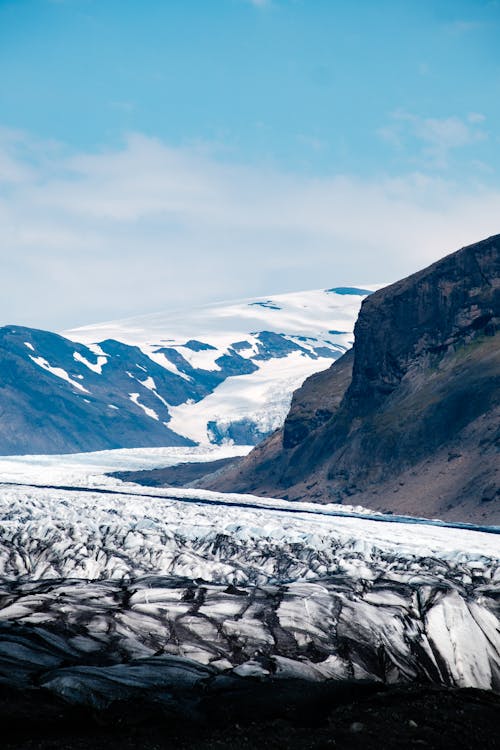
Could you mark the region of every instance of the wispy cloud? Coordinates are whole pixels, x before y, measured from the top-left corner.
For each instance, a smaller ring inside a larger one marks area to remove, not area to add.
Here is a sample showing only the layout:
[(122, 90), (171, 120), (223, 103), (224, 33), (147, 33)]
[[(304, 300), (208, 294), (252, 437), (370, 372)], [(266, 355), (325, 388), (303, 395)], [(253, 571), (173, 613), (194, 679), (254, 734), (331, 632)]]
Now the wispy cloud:
[(379, 130), (379, 135), (396, 148), (403, 149), (416, 141), (420, 151), (419, 158), (423, 157), (427, 164), (435, 168), (444, 169), (448, 168), (450, 155), (454, 151), (486, 139), (488, 134), (479, 126), (484, 122), (485, 118), (481, 113), (471, 113), (463, 118), (452, 116), (445, 118), (428, 118), (401, 111), (393, 114), (390, 124)]
[(486, 119), (485, 115), (476, 112), (472, 112), (468, 114), (467, 119), (470, 123), (481, 123), (485, 121)]
[(457, 247), (499, 231), (500, 191), (452, 182), (420, 174), (365, 180), (344, 174), (315, 178), (253, 166), (226, 163), (208, 149), (176, 148), (140, 134), (131, 134), (120, 149), (70, 154), (66, 148), (4, 133), (0, 138), (0, 160), (8, 165), (0, 191), (0, 243), (3, 268), (0, 284), (3, 312), (2, 321), (63, 328), (101, 319), (212, 300), (347, 283), (374, 283), (398, 278)]

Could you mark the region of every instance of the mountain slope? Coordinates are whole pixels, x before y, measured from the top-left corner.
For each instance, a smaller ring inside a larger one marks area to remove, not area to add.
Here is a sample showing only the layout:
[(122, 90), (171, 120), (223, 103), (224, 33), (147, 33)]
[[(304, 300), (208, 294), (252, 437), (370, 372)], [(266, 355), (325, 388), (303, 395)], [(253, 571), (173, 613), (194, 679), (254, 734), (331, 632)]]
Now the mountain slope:
[[(5, 454), (76, 452), (120, 447), (149, 446), (167, 444), (180, 446), (192, 444), (168, 428), (169, 411), (141, 383), (147, 358), (138, 350), (120, 346), (117, 342), (103, 342), (104, 349), (93, 350), (79, 345), (53, 333), (20, 327), (9, 326), (0, 329), (0, 453)], [(186, 397), (170, 372), (147, 360), (149, 377), (154, 376), (160, 386), (181, 397)]]
[(300, 293), (201, 308), (184, 313), (159, 314), (69, 331), (65, 336), (18, 326), (0, 327), (0, 453), (62, 453), (126, 447), (175, 446), (230, 440), (240, 444), (254, 443), (282, 424), (293, 392), (311, 372), (326, 368), (351, 345), (353, 323), (366, 290), (340, 288)]
[(329, 370), (312, 377), (295, 394), (284, 428), (214, 483), (216, 487), (296, 498), (308, 497), (323, 502), (349, 500), (382, 510), (455, 518), (500, 521), (499, 457), (500, 435), (500, 235), (455, 252), (426, 269), (377, 292), (364, 301), (355, 328), (354, 352), (341, 358)]
[(238, 444), (255, 444), (282, 424), (289, 407), (293, 391), (312, 373), (326, 368), (352, 345), (354, 322), (362, 300), (371, 290), (352, 287), (337, 287), (332, 289), (277, 295), (270, 299), (249, 299), (206, 306), (186, 311), (155, 314), (75, 329), (64, 334), (72, 339), (85, 344), (93, 344), (104, 339), (117, 340), (129, 346), (136, 346), (149, 358), (191, 383), (201, 385), (201, 393), (173, 402), (167, 393), (161, 394), (168, 403), (169, 428), (196, 443), (219, 443), (228, 438)]

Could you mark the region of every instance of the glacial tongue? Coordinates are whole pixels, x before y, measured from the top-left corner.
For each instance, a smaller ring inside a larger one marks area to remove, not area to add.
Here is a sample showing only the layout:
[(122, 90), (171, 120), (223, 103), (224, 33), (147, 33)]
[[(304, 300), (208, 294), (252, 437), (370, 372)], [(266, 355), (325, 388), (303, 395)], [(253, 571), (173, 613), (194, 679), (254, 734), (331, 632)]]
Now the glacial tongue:
[(102, 708), (117, 700), (135, 699), (153, 690), (159, 701), (171, 701), (179, 691), (193, 690), (225, 678), (253, 677), (279, 679), (300, 678), (310, 680), (368, 680), (386, 683), (419, 682), (500, 690), (500, 638), (498, 589), (486, 583), (472, 590), (444, 581), (440, 575), (426, 575), (404, 583), (387, 577), (369, 586), (350, 576), (336, 576), (317, 581), (250, 587), (221, 586), (169, 577), (147, 577), (125, 582), (66, 580), (27, 582), (3, 581), (0, 587), (2, 602), (0, 633), (0, 684), (19, 687), (41, 686), (71, 702)]

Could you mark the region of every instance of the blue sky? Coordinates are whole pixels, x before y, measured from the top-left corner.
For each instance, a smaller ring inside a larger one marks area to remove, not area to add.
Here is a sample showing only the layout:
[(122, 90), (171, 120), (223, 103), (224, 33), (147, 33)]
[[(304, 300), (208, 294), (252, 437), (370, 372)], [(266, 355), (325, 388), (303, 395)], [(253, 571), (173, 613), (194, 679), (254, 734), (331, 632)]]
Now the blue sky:
[[(213, 299), (286, 291), (307, 286), (390, 281), (461, 245), (500, 230), (498, 204), (500, 156), (500, 3), (489, 0), (426, 1), (241, 0), (0, 0), (0, 179), (0, 209), (5, 219), (0, 252), (17, 270), (11, 270), (1, 318), (56, 327)], [(34, 289), (34, 281), (46, 296), (42, 305), (20, 305), (20, 291)], [(137, 254), (155, 271), (154, 278), (139, 270)], [(87, 292), (77, 294), (83, 278)]]

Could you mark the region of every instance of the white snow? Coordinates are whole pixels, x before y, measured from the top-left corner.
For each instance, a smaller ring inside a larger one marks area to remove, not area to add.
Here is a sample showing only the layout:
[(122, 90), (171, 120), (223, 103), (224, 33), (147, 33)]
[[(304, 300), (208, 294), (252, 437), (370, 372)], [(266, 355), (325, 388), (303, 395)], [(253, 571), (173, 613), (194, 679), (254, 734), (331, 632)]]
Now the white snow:
[[(273, 310), (253, 304), (268, 298), (250, 298), (186, 309), (162, 312), (85, 326), (63, 332), (67, 338), (87, 344), (110, 338), (141, 347), (181, 346), (192, 339), (214, 346), (220, 350), (254, 332), (265, 331), (317, 338), (319, 334), (346, 347), (351, 346), (353, 324), (357, 316), (363, 297), (356, 295), (341, 295), (323, 290), (306, 291), (274, 295), (271, 300), (281, 309)], [(210, 362), (210, 350), (203, 352), (192, 352), (192, 357), (201, 355)], [(381, 286), (361, 284), (362, 288), (374, 291)], [(329, 330), (346, 331), (346, 334), (329, 334)]]
[(34, 352), (35, 350), (33, 346), (30, 342), (24, 342), (24, 345), (29, 349)]
[[(282, 424), (294, 390), (311, 374), (325, 368), (352, 345), (354, 324), (363, 296), (331, 293), (324, 289), (275, 295), (271, 298), (254, 298), (204, 306), (188, 310), (165, 312), (87, 326), (63, 332), (69, 339), (93, 346), (99, 341), (113, 339), (138, 347), (154, 362), (187, 381), (194, 379), (171, 362), (161, 349), (170, 347), (183, 357), (187, 364), (197, 370), (216, 371), (222, 369), (216, 360), (231, 352), (232, 344), (240, 344), (236, 349), (239, 357), (251, 359), (259, 369), (250, 375), (232, 376), (216, 387), (214, 392), (199, 401), (168, 408), (173, 420), (168, 425), (176, 432), (198, 442), (209, 442), (212, 436), (207, 429), (208, 422), (216, 422), (222, 435), (232, 421), (245, 420), (253, 424), (256, 431), (273, 430)], [(297, 352), (269, 361), (254, 358), (258, 353), (258, 335), (263, 332), (281, 334), (304, 349), (311, 357)], [(159, 393), (148, 379), (141, 384), (147, 387), (167, 406), (168, 396)], [(315, 354), (316, 347), (326, 347), (331, 353), (331, 357)], [(199, 342), (202, 346), (198, 352), (186, 344), (191, 341)], [(366, 289), (375, 290), (378, 286), (362, 285)]]
[(149, 376), (143, 381), (139, 381), (143, 386), (152, 391), (156, 391), (156, 385), (154, 379), (150, 376)]
[(331, 366), (332, 360), (325, 358), (314, 360), (304, 356), (299, 352), (292, 352), (288, 356), (262, 362), (258, 371), (250, 374), (228, 378), (209, 395), (197, 403), (186, 403), (176, 407), (168, 407), (172, 418), (169, 425), (175, 432), (202, 444), (208, 442), (210, 437), (207, 432), (207, 424), (211, 421), (216, 422), (221, 429), (233, 422), (246, 419), (253, 421), (263, 433), (273, 431), (282, 425), (289, 409), (293, 392), (313, 373)]
[(49, 364), (43, 357), (34, 357), (30, 354), (30, 358), (32, 361), (43, 369), (49, 372), (59, 378), (66, 381), (79, 390), (86, 393), (90, 393), (87, 389), (75, 380), (73, 380), (65, 370), (59, 367), (54, 367)]
[(154, 346), (143, 346), (143, 350), (151, 360), (178, 376), (186, 380), (186, 381), (190, 381), (192, 379), (190, 377), (178, 369), (176, 365), (169, 360), (164, 354), (160, 352), (156, 352)]
[(139, 393), (130, 393), (129, 396), (130, 400), (137, 406), (142, 409), (147, 416), (158, 421), (159, 421), (158, 414), (151, 408), (144, 405), (140, 403), (139, 399), (140, 395)]
[(141, 385), (151, 391), (156, 398), (158, 398), (164, 406), (168, 408), (170, 406), (165, 399), (158, 393), (155, 381), (150, 375), (143, 381), (136, 379)]
[(194, 351), (190, 348), (185, 346), (176, 347), (187, 362), (195, 369), (202, 369), (210, 371), (218, 371), (221, 369), (215, 360), (221, 356), (221, 351), (217, 349), (207, 349), (198, 351)]
[(102, 368), (107, 361), (107, 356), (97, 356), (97, 363), (92, 363), (88, 361), (85, 357), (78, 352), (75, 351), (73, 354), (73, 358), (77, 361), (85, 365), (89, 369), (98, 374), (102, 374)]

